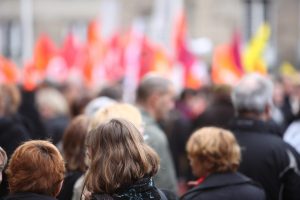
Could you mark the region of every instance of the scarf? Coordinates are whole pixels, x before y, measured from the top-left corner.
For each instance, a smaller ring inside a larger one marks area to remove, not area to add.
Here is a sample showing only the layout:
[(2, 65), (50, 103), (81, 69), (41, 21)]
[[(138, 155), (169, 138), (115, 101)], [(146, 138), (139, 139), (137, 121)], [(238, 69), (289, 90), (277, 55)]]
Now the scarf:
[(120, 188), (114, 193), (110, 195), (111, 194), (94, 194), (92, 200), (161, 200), (161, 198), (160, 194), (158, 190), (155, 186), (153, 181), (152, 178), (143, 178), (132, 185), (125, 187)]

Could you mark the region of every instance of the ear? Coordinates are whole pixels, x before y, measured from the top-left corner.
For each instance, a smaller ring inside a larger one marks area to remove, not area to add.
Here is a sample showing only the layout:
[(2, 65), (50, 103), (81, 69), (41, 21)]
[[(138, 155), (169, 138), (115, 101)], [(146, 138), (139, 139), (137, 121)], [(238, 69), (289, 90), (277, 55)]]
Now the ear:
[(156, 104), (158, 99), (159, 99), (159, 94), (158, 93), (155, 93), (151, 94), (151, 95), (148, 99), (147, 104), (151, 106), (152, 107)]
[(55, 197), (57, 197), (59, 194), (62, 188), (62, 187), (64, 180), (63, 180), (58, 184), (58, 188), (57, 186), (55, 193)]
[(265, 106), (264, 112), (262, 118), (263, 116), (263, 120), (267, 120), (266, 121), (270, 119), (271, 119), (272, 113), (272, 106), (268, 104)]

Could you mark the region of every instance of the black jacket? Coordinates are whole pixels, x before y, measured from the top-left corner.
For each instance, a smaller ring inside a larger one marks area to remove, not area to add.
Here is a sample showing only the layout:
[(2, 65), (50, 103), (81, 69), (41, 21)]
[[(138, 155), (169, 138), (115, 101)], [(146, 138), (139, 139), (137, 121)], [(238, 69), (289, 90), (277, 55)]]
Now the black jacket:
[(137, 181), (136, 183), (126, 186), (120, 187), (122, 188), (117, 189), (117, 191), (112, 194), (107, 194), (103, 193), (99, 194), (93, 194), (91, 199), (94, 200), (130, 200), (134, 199), (153, 200), (167, 200), (166, 196), (158, 189), (155, 187), (152, 178), (147, 177)]
[[(28, 131), (18, 116), (19, 115), (15, 115), (13, 116), (5, 117), (1, 117), (0, 120), (0, 146), (6, 151), (8, 158), (9, 158), (17, 147), (24, 142), (30, 139), (30, 136)], [(5, 173), (3, 173), (3, 179), (1, 184), (0, 185), (0, 197), (3, 197), (8, 194), (8, 188), (7, 177)]]
[(65, 177), (64, 180), (62, 188), (58, 196), (57, 195), (57, 199), (62, 200), (72, 200), (73, 193), (73, 189), (75, 184), (79, 177), (80, 178), (83, 174), (84, 173), (77, 171), (70, 171), (72, 172), (68, 172)]
[(268, 200), (277, 200), (282, 199), (287, 200), (300, 199), (300, 176), (299, 169), (300, 157), (293, 147), (286, 143), (279, 137), (272, 133), (272, 127), (268, 126), (268, 123), (252, 119), (236, 118), (231, 125), (231, 129), (234, 133), (242, 149), (242, 159), (239, 171), (261, 184), (265, 191)]
[(252, 180), (245, 176), (239, 173), (215, 173), (217, 174), (212, 174), (207, 177), (202, 183), (189, 191), (181, 197), (181, 200), (265, 200), (265, 195), (263, 189), (256, 185)]
[(34, 193), (16, 193), (18, 194), (13, 194), (8, 196), (3, 199), (5, 200), (56, 200), (56, 198), (44, 195), (42, 195)]

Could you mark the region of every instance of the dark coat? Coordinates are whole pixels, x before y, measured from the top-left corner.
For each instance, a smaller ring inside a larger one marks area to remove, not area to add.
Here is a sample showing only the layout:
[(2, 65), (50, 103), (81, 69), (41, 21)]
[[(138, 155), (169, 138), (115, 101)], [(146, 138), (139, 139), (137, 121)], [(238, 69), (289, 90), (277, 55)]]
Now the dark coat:
[(210, 174), (202, 183), (189, 191), (181, 197), (181, 200), (265, 200), (265, 195), (263, 189), (256, 185), (252, 180), (245, 176), (239, 173), (219, 173), (215, 174)]
[(239, 171), (261, 184), (265, 191), (268, 200), (289, 199), (300, 199), (300, 175), (299, 171), (300, 157), (293, 147), (286, 143), (279, 137), (272, 133), (272, 127), (268, 126), (268, 123), (252, 119), (238, 118), (231, 123), (231, 129), (234, 133), (242, 150), (242, 159)]
[(36, 105), (35, 96), (35, 91), (29, 91), (21, 90), (22, 98), (21, 104), (19, 108), (19, 112), (23, 119), (25, 125), (29, 131), (30, 135), (32, 139), (46, 139), (48, 138), (48, 134), (44, 125), (41, 117)]
[[(6, 152), (9, 159), (11, 155), (18, 146), (24, 142), (30, 139), (30, 136), (28, 131), (20, 119), (17, 115), (13, 115), (15, 116), (5, 117), (1, 117), (0, 120), (0, 145)], [(1, 184), (0, 185), (0, 197), (2, 197), (8, 194), (8, 188), (7, 177), (5, 173), (3, 173), (3, 179)]]
[(112, 194), (107, 194), (103, 193), (99, 194), (92, 194), (92, 200), (130, 200), (134, 199), (151, 200), (167, 200), (165, 194), (155, 187), (152, 178), (147, 177), (137, 181), (137, 182), (129, 186), (125, 186), (118, 189), (117, 190), (117, 191)]
[(73, 172), (68, 172), (65, 177), (64, 180), (62, 188), (58, 196), (57, 195), (57, 199), (62, 200), (72, 200), (73, 193), (73, 189), (75, 184), (79, 177), (80, 178), (83, 174), (84, 173), (77, 171), (71, 171)]
[(17, 147), (25, 141), (30, 139), (30, 135), (27, 129), (24, 125), (19, 116), (15, 115), (16, 116), (5, 117), (1, 117), (0, 120), (0, 145), (6, 152), (9, 158), (11, 155)]
[(44, 195), (37, 194), (33, 193), (16, 193), (18, 194), (13, 194), (8, 196), (3, 199), (5, 200), (56, 200), (56, 198)]

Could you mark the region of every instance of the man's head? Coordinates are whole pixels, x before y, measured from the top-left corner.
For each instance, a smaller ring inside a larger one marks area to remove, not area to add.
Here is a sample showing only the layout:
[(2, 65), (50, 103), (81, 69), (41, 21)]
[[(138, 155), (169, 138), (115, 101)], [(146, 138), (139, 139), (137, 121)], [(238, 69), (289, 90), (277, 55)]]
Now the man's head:
[(244, 76), (237, 86), (232, 91), (231, 97), (235, 110), (238, 115), (248, 115), (260, 117), (265, 120), (269, 118), (272, 105), (273, 105), (272, 101), (273, 85), (271, 80), (258, 74), (249, 74)]
[(171, 82), (167, 79), (157, 75), (148, 75), (143, 78), (137, 90), (137, 103), (141, 106), (153, 117), (157, 120), (163, 119), (166, 117), (170, 110), (174, 108), (174, 99), (175, 93), (174, 88)]
[(0, 184), (2, 181), (2, 173), (7, 163), (7, 155), (5, 151), (0, 147)]

